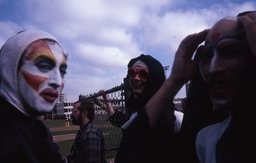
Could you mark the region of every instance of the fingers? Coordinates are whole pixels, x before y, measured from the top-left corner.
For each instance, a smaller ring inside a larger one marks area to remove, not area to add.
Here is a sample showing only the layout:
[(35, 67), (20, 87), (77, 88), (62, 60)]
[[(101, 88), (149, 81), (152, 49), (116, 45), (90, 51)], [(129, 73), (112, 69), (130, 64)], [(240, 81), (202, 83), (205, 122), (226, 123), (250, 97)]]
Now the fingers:
[(256, 13), (252, 13), (250, 14), (238, 17), (237, 19), (241, 24), (242, 22), (242, 25), (246, 28), (253, 26), (255, 27), (256, 26), (255, 21), (256, 23)]
[(104, 90), (100, 90), (99, 93), (103, 95), (104, 93), (105, 95), (105, 91)]
[(182, 41), (178, 49), (178, 51), (180, 51), (182, 52), (177, 54), (183, 55), (184, 58), (190, 59), (193, 55), (195, 51), (199, 45), (200, 44), (205, 40), (207, 33), (208, 35), (209, 29), (206, 29), (198, 33), (192, 34), (188, 36), (184, 39)]
[(194, 59), (196, 62), (200, 62), (199, 61), (203, 54), (204, 50), (204, 45), (201, 45), (197, 48), (196, 53)]
[(94, 98), (93, 101), (97, 106), (100, 106), (101, 104), (99, 100), (100, 99)]
[(106, 101), (107, 97), (105, 90), (101, 90), (98, 92), (101, 96), (102, 94), (102, 96)]
[(183, 84), (189, 80), (191, 79), (191, 78), (195, 73), (196, 65), (194, 61), (193, 62), (192, 57), (198, 46), (204, 41), (209, 30), (207, 29), (198, 33), (192, 34), (183, 39), (176, 52), (172, 68), (171, 75), (170, 75), (172, 80), (177, 83), (179, 84)]
[(254, 57), (256, 58), (256, 43), (255, 45), (256, 39), (256, 12), (252, 12), (242, 16), (240, 16), (236, 19), (242, 24), (245, 34), (245, 36), (249, 44)]

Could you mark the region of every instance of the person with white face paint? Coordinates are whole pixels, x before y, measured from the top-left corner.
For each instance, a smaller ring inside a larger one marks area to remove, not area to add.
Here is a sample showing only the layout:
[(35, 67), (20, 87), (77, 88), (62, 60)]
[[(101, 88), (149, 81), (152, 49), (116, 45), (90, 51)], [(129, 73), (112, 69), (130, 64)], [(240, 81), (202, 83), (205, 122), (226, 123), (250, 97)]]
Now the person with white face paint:
[(1, 145), (0, 150), (0, 160), (3, 162), (15, 162), (38, 163), (64, 162), (53, 141), (48, 129), (44, 125), (38, 118), (38, 117), (50, 112), (51, 112), (59, 97), (64, 85), (64, 77), (66, 73), (67, 65), (67, 56), (55, 37), (46, 32), (38, 30), (25, 30), (16, 34), (5, 42), (0, 51), (0, 101), (1, 107), (0, 112), (3, 117), (0, 124), (1, 135), (0, 136)]
[[(256, 66), (256, 46), (255, 42), (256, 38), (256, 11), (241, 13), (237, 18), (224, 18), (218, 21), (210, 30), (206, 29), (198, 33), (192, 34), (183, 39), (176, 52), (171, 74), (169, 78), (164, 83), (157, 93), (152, 97), (146, 105), (146, 110), (149, 116), (149, 123), (153, 126), (159, 118), (162, 106), (175, 96), (179, 89), (195, 75), (199, 72), (197, 68), (200, 64), (200, 72), (207, 86), (209, 95), (213, 109), (221, 110), (225, 113), (224, 120), (210, 125), (200, 130), (197, 136), (195, 144), (198, 157), (201, 163), (233, 163), (256, 162), (255, 152), (254, 148), (256, 144), (255, 124), (255, 120), (254, 110), (256, 94), (256, 78), (255, 74)], [(199, 57), (197, 60), (193, 56), (194, 54)], [(205, 45), (199, 45), (205, 41)]]
[(55, 105), (56, 101), (60, 94), (63, 87), (64, 81), (64, 77), (66, 70), (67, 65), (65, 56), (63, 55), (63, 51), (61, 47), (55, 42), (50, 40), (38, 40), (27, 47), (26, 51), (22, 57), (18, 75), (18, 85), (21, 92), (25, 92), (29, 91), (31, 93), (21, 93), (21, 95), (27, 102), (30, 107), (35, 109), (27, 112), (29, 113), (36, 114), (49, 113)]
[[(255, 136), (254, 116), (252, 116), (254, 101), (256, 97), (256, 78), (255, 73), (256, 67), (255, 42), (249, 39), (256, 39), (255, 33), (256, 31), (256, 11), (252, 12), (247, 12), (239, 14), (239, 17), (229, 18), (223, 18), (216, 23), (209, 32), (206, 38), (205, 45), (202, 47), (200, 65), (201, 69), (201, 73), (207, 84), (210, 98), (212, 102), (213, 108), (226, 111), (229, 116), (222, 121), (209, 126), (201, 130), (197, 135), (196, 146), (199, 159), (201, 163), (223, 163), (230, 162), (234, 163), (252, 162), (256, 162), (255, 155), (255, 151), (250, 150), (256, 145)], [(252, 130), (244, 130), (245, 126)]]

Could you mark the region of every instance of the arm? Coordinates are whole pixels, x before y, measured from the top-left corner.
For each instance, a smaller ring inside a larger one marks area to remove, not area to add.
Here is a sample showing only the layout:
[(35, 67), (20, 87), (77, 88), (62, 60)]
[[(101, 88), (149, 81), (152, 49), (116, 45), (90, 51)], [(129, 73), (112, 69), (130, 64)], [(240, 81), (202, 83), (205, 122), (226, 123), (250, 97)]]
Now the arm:
[(189, 81), (196, 72), (196, 62), (191, 59), (198, 46), (204, 41), (206, 36), (208, 32), (208, 30), (204, 30), (204, 31), (194, 34), (188, 36), (184, 39), (182, 41), (178, 48), (177, 52), (176, 52), (174, 61), (171, 74), (169, 77), (163, 84), (154, 96), (150, 99), (145, 108), (149, 118), (149, 122), (152, 128), (153, 127), (154, 128), (162, 110), (167, 105), (168, 105), (169, 100), (173, 99), (182, 86), (188, 81)]
[(126, 121), (126, 117), (124, 113), (120, 111), (114, 109), (110, 102), (109, 101), (107, 96), (104, 90), (100, 90), (99, 92), (102, 96), (103, 97), (103, 101), (102, 103), (99, 99), (95, 98), (94, 103), (95, 101), (95, 104), (103, 109), (107, 112), (109, 117), (109, 122), (110, 120), (111, 124), (117, 127), (121, 127)]
[(107, 96), (104, 90), (100, 90), (99, 92), (102, 96), (104, 101), (104, 103), (100, 101), (100, 100), (96, 98), (94, 101), (96, 105), (97, 105), (103, 109), (107, 112), (109, 116), (112, 116), (115, 112), (114, 108), (113, 107), (109, 101)]

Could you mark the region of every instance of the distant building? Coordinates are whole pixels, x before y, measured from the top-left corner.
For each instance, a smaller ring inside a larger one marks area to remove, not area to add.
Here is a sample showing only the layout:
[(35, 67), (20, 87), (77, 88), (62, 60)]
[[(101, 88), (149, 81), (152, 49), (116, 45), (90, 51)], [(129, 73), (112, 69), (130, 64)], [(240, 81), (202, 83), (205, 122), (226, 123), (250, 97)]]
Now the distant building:
[(186, 103), (186, 98), (177, 98), (173, 100), (173, 102), (175, 106), (176, 110), (183, 112), (185, 101)]
[(65, 97), (65, 94), (61, 94), (59, 99), (56, 104), (52, 112), (46, 115), (45, 118), (46, 119), (66, 119), (66, 118), (70, 119), (70, 115), (71, 115), (74, 103), (75, 102), (67, 101), (66, 95)]
[(71, 115), (74, 103), (75, 102), (65, 101), (64, 104), (64, 112), (65, 116), (69, 119), (71, 119)]

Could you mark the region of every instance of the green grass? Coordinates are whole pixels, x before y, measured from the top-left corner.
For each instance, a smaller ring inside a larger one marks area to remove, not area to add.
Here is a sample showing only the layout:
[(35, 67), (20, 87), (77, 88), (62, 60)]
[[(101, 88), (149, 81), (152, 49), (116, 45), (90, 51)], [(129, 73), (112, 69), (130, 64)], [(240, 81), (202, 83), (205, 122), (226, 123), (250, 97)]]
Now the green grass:
[(60, 148), (59, 152), (60, 152), (62, 156), (67, 156), (67, 155), (69, 152), (71, 148), (74, 141), (75, 140), (67, 140), (69, 141), (65, 141), (57, 143), (59, 146), (59, 150)]
[[(111, 122), (106, 121), (106, 118), (98, 116), (96, 116), (95, 119), (95, 123), (99, 125), (100, 129), (101, 128), (105, 138), (106, 150), (106, 158), (114, 158), (116, 154), (116, 149), (118, 148), (121, 138), (121, 129), (113, 126), (109, 123)], [(71, 148), (74, 141), (75, 140), (70, 140), (61, 142), (56, 143), (59, 145), (59, 150), (62, 155), (62, 156), (66, 156), (69, 152)], [(49, 128), (54, 127), (64, 127), (65, 125), (65, 120), (44, 120), (44, 124)], [(52, 135), (59, 135), (75, 133), (78, 131), (74, 130), (76, 131), (60, 131), (52, 132)]]
[[(69, 154), (69, 150), (70, 151), (72, 146), (74, 142), (74, 140), (67, 140), (69, 141), (65, 141), (57, 143), (59, 147), (59, 152), (60, 152), (62, 156), (67, 156)], [(106, 156), (107, 160), (109, 158), (114, 158), (116, 154), (116, 150), (107, 150), (106, 152)]]

